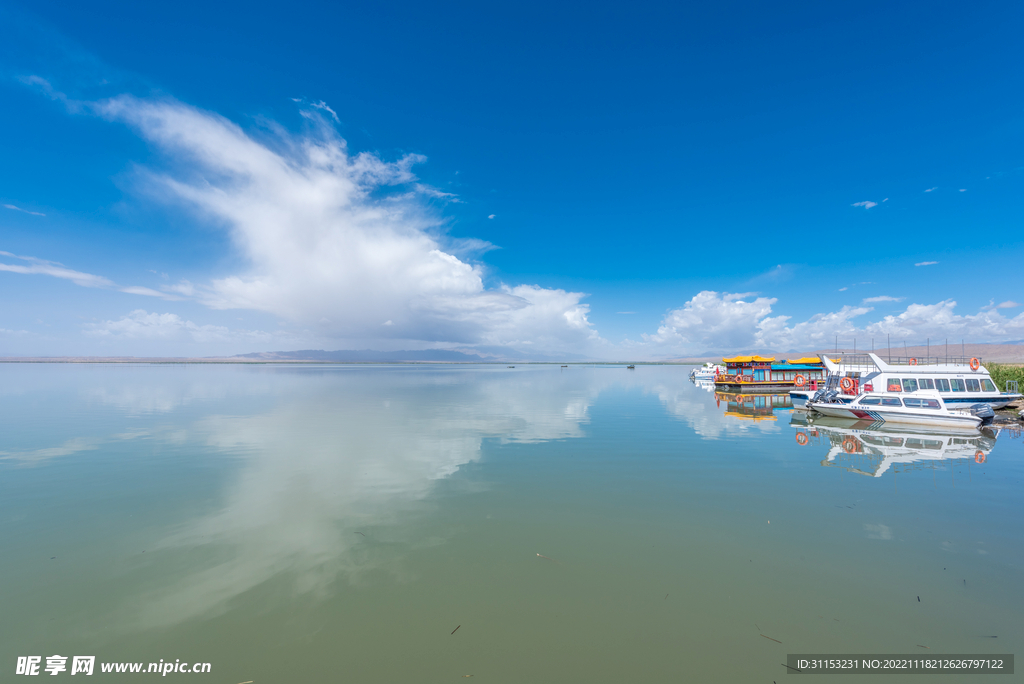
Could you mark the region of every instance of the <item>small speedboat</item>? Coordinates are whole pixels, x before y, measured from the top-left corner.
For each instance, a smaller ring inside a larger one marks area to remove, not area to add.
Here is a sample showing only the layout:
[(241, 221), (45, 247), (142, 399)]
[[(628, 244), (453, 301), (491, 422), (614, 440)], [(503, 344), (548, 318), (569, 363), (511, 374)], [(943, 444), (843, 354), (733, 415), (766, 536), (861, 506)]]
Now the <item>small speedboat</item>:
[(950, 408), (939, 395), (937, 391), (920, 390), (910, 397), (894, 392), (864, 392), (845, 402), (840, 400), (836, 392), (822, 390), (805, 404), (807, 410), (828, 416), (871, 421), (877, 423), (906, 423), (944, 427), (963, 427), (976, 428), (992, 421), (994, 414), (991, 407), (985, 403)]
[(626, 369), (635, 369), (635, 365), (634, 365), (630, 364), (632, 365), (627, 365)]

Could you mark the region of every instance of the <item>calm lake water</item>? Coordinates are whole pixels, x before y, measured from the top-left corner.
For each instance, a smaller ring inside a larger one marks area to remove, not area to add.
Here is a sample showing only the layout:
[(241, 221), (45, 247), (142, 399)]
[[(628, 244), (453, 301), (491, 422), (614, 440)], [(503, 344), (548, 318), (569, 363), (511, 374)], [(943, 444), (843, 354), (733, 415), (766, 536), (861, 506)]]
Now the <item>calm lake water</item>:
[(8, 682), (21, 655), (96, 655), (98, 680), (152, 681), (154, 675), (102, 674), (102, 662), (210, 662), (211, 674), (168, 674), (169, 679), (224, 683), (373, 682), (499, 682), (782, 681), (787, 653), (1023, 653), (1024, 621), (1024, 443), (1018, 436), (876, 432), (842, 421), (810, 425), (781, 398), (718, 397), (688, 381), (688, 367), (428, 366), (160, 366), (0, 365), (0, 679)]

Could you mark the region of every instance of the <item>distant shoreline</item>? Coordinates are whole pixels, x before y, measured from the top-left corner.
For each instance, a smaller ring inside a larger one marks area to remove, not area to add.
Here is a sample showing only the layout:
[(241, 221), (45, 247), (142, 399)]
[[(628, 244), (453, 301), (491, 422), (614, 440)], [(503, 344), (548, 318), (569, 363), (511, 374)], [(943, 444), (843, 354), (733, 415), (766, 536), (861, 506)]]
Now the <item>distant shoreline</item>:
[[(779, 360), (827, 354), (854, 354), (852, 349), (820, 349), (808, 352), (775, 352), (763, 349), (716, 353), (659, 360), (576, 360), (565, 361), (551, 360), (535, 361), (512, 359), (404, 359), (396, 358), (375, 360), (364, 358), (287, 358), (288, 354), (296, 355), (308, 352), (273, 352), (225, 357), (182, 357), (74, 356), (0, 357), (0, 363), (95, 364), (229, 365), (263, 365), (272, 364), (305, 365), (542, 365), (569, 366), (634, 364), (639, 365), (700, 365), (708, 362), (720, 364), (724, 356), (755, 354), (773, 356)], [(985, 362), (1007, 364), (1024, 364), (1024, 344), (957, 343), (948, 345), (948, 354), (952, 357), (976, 357)], [(873, 352), (885, 360), (890, 354), (894, 357), (943, 358), (947, 353), (947, 346), (943, 344), (905, 346), (901, 345), (890, 348), (875, 348)], [(410, 352), (380, 352), (384, 354), (415, 354)], [(857, 348), (856, 353), (866, 353), (869, 349)], [(329, 354), (346, 355), (351, 352), (341, 351)], [(367, 350), (353, 353), (362, 355), (372, 353)], [(310, 354), (325, 354), (313, 350)]]
[(279, 360), (266, 360), (206, 358), (200, 358), (94, 357), (0, 357), (0, 363), (11, 364), (104, 364), (109, 365), (132, 364), (157, 365), (499, 365), (506, 366), (511, 364), (520, 365), (577, 366), (602, 365), (699, 365), (695, 362), (670, 360), (666, 361), (568, 361), (564, 362), (550, 361), (432, 361), (426, 360), (392, 361)]

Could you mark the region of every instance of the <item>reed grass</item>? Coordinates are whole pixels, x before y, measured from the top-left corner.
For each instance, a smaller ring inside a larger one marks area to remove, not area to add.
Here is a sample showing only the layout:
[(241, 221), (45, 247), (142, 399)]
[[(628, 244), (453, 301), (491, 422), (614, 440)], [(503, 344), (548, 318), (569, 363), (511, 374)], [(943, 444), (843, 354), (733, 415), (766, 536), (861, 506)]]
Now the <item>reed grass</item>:
[(1007, 380), (1015, 380), (1018, 382), (1020, 389), (1024, 390), (1024, 365), (1012, 364), (986, 363), (985, 367), (989, 372), (993, 382), (997, 387), (999, 391), (1005, 391), (1005, 384)]

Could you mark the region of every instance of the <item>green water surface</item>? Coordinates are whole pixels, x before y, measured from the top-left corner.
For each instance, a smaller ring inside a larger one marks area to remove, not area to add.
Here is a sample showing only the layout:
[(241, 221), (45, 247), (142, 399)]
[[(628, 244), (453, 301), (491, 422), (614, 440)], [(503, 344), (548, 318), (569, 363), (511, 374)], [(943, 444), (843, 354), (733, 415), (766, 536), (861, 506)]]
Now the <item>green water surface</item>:
[[(102, 662), (210, 662), (208, 674), (169, 673), (166, 678), (214, 683), (389, 682), (781, 682), (787, 653), (1021, 653), (1024, 610), (1024, 444), (1018, 435), (902, 434), (837, 423), (812, 425), (780, 400), (718, 396), (689, 382), (687, 367), (517, 366), (147, 366), (6, 364), (0, 371), (0, 681), (14, 680), (17, 656), (96, 655), (96, 681), (153, 681), (157, 674), (103, 674)], [(872, 676), (871, 682), (905, 681), (905, 677)]]

